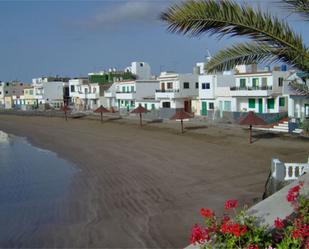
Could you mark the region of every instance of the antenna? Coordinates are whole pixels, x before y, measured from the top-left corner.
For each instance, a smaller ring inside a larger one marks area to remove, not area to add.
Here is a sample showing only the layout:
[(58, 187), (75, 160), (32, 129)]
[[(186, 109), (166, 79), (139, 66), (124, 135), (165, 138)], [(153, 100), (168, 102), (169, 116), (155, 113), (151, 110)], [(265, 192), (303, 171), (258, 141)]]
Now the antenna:
[(206, 50), (207, 54), (205, 57), (205, 61), (208, 62), (210, 61), (211, 57), (212, 57), (208, 48), (206, 46)]

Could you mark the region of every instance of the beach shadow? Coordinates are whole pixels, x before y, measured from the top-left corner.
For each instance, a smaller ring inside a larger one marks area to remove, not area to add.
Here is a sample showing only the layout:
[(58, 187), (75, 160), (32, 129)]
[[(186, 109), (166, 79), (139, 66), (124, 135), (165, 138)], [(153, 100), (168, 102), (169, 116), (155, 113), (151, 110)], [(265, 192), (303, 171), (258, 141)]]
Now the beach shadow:
[(197, 126), (185, 127), (186, 130), (194, 130), (208, 128), (208, 126), (204, 125), (200, 125), (202, 126)]

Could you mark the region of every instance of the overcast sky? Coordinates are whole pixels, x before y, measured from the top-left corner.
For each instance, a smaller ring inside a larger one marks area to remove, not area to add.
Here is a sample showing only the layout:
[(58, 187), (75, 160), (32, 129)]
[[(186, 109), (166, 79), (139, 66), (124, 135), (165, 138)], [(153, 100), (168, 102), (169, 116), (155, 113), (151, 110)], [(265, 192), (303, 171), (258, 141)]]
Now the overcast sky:
[[(81, 1), (74, 0), (60, 1), (53, 0), (45, 1), (13, 1), (0, 1), (0, 80), (5, 81), (17, 79), (26, 82), (30, 82), (32, 78), (50, 75), (57, 75), (75, 77), (88, 75), (87, 73), (115, 67), (121, 69), (127, 66), (133, 61), (145, 61), (151, 65), (153, 73), (157, 74), (162, 70), (174, 70), (180, 72), (191, 72), (195, 62), (203, 61), (208, 49), (213, 54), (219, 49), (234, 43), (235, 39), (225, 39), (219, 40), (214, 37), (204, 36), (200, 38), (190, 38), (180, 35), (168, 33), (164, 23), (158, 21), (158, 15), (174, 1), (162, 0), (127, 0), (93, 1), (89, 0)], [(305, 42), (309, 45), (309, 38), (308, 25), (296, 16), (290, 16), (288, 20), (297, 31), (302, 34)], [(283, 19), (287, 16), (278, 3), (270, 2), (272, 0), (248, 0), (249, 4), (259, 5), (279, 14)]]

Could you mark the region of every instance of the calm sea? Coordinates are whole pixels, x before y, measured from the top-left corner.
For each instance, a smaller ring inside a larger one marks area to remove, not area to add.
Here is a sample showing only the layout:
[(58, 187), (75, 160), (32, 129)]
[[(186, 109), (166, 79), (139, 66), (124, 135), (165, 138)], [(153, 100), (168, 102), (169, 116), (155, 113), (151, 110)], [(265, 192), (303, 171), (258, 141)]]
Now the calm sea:
[(55, 211), (62, 201), (68, 197), (70, 184), (73, 176), (77, 171), (77, 168), (72, 164), (58, 157), (54, 153), (34, 147), (23, 138), (10, 135), (0, 131), (0, 247), (6, 247), (15, 246), (24, 239), (31, 235), (38, 228), (52, 223), (57, 221), (57, 214)]

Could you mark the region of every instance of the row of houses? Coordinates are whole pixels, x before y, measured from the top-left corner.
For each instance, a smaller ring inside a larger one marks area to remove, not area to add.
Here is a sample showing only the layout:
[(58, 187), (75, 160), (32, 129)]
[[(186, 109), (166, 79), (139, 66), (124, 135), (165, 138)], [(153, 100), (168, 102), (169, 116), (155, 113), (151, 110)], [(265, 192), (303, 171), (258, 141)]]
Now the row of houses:
[(134, 62), (124, 70), (110, 69), (106, 72), (89, 73), (87, 77), (72, 78), (49, 77), (33, 79), (32, 84), (28, 85), (16, 82), (6, 83), (0, 83), (0, 106), (7, 108), (14, 108), (29, 109), (47, 105), (53, 108), (59, 108), (66, 103), (77, 111), (93, 110), (102, 105), (106, 107), (128, 112), (140, 104), (149, 110), (160, 111), (163, 116), (171, 116), (178, 108), (193, 113), (197, 116), (208, 117), (217, 113), (221, 114), (225, 112), (242, 112), (253, 111), (264, 114), (275, 113), (288, 113), (289, 117), (303, 119), (309, 117), (309, 97), (293, 90), (290, 86), (291, 82), (309, 85), (307, 73), (288, 70), (285, 66), (271, 68), (266, 66), (263, 70), (258, 70), (256, 65), (247, 65), (237, 66), (235, 70), (212, 74), (207, 74), (204, 69), (206, 63), (197, 63), (192, 73), (184, 74), (173, 72), (161, 72), (159, 76), (152, 76), (149, 64), (145, 62)]

